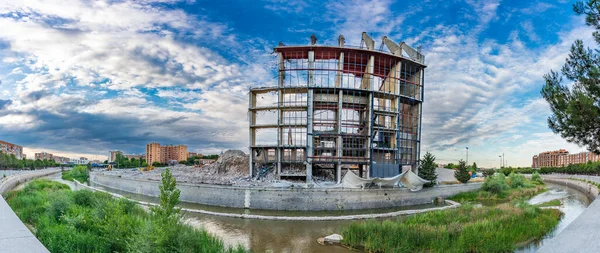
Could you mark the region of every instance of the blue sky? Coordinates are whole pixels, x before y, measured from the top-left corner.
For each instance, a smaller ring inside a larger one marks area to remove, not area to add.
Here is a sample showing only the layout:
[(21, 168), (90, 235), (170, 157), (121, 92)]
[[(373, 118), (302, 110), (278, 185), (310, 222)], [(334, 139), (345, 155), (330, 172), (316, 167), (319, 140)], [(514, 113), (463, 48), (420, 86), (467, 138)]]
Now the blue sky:
[(547, 128), (546, 119), (550, 113), (548, 105), (540, 96), (544, 73), (560, 69), (574, 40), (581, 39), (589, 46), (593, 46), (590, 29), (573, 13), (571, 1), (393, 1), (389, 0), (321, 1), (276, 0), (256, 1), (186, 1), (170, 0), (118, 1), (5, 1), (0, 2), (0, 139), (24, 146), (27, 154), (44, 151), (72, 157), (83, 155), (103, 160), (109, 150), (118, 149), (130, 153), (143, 153), (146, 143), (156, 141), (167, 144), (187, 144), (191, 152), (214, 153), (227, 149), (248, 150), (247, 94), (250, 87), (275, 85), (273, 47), (281, 41), (289, 45), (309, 43), (310, 34), (316, 34), (320, 44), (335, 44), (338, 34), (344, 34), (348, 45), (359, 45), (362, 31), (368, 32), (379, 44), (382, 36), (386, 35), (397, 42), (404, 41), (414, 47), (421, 46), (426, 58), (425, 92), (422, 151), (432, 151), (441, 163), (455, 162), (465, 156), (465, 147), (469, 146), (469, 161), (488, 167), (499, 165), (498, 155), (504, 153), (510, 165), (531, 166), (531, 156), (542, 151), (563, 148), (576, 152), (584, 149), (567, 143)]

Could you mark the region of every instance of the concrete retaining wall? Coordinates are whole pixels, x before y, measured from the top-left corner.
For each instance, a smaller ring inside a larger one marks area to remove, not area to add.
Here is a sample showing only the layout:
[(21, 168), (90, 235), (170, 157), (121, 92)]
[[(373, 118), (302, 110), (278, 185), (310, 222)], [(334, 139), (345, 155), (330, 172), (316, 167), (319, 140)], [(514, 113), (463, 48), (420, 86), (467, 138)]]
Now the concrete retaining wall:
[(580, 252), (585, 252), (594, 253), (599, 251), (600, 247), (600, 230), (597, 229), (600, 227), (600, 219), (598, 219), (598, 213), (600, 213), (600, 200), (597, 199), (599, 191), (596, 186), (589, 183), (576, 180), (572, 180), (567, 178), (576, 178), (593, 181), (600, 184), (600, 178), (596, 176), (559, 175), (558, 175), (543, 176), (543, 180), (547, 182), (561, 184), (578, 190), (586, 194), (593, 201), (586, 210), (564, 229), (560, 234), (556, 235), (553, 239), (548, 241), (538, 252), (547, 253)]
[(596, 186), (589, 183), (576, 180), (572, 180), (563, 178), (543, 177), (543, 180), (546, 182), (562, 185), (564, 185), (570, 188), (574, 189), (583, 193), (591, 200), (589, 201), (594, 201), (598, 196), (600, 192)]
[[(0, 253), (9, 253), (29, 252), (33, 253), (42, 252), (49, 252), (20, 220), (4, 199), (0, 197)], [(30, 173), (11, 176), (7, 178), (0, 183), (0, 194), (4, 194), (12, 189), (17, 185), (32, 179), (60, 172), (60, 169), (51, 169), (49, 170), (38, 171)]]
[[(457, 185), (448, 185), (424, 189), (418, 192), (412, 192), (405, 188), (381, 189), (370, 189), (364, 190), (360, 189), (318, 188), (287, 188), (249, 187), (222, 186), (202, 184), (191, 184), (181, 183), (177, 185), (181, 192), (180, 201), (226, 207), (273, 210), (298, 210), (309, 211), (387, 208), (431, 203), (435, 197), (448, 197), (463, 192), (479, 189), (483, 183), (473, 183)], [(103, 175), (93, 172), (90, 176), (90, 182), (106, 187), (133, 193), (155, 197), (159, 195), (158, 181), (154, 181), (123, 179), (119, 177)]]

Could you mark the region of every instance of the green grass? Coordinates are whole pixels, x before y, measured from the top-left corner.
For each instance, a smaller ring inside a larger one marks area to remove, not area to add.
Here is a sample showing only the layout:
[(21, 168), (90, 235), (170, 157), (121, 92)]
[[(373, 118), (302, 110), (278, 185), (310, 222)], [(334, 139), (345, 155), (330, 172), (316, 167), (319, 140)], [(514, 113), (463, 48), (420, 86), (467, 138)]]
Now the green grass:
[(540, 239), (555, 228), (563, 214), (557, 209), (544, 209), (523, 203), (501, 205), (494, 207), (484, 207), (478, 208), (468, 205), (456, 209), (437, 211), (399, 218), (397, 220), (379, 221), (373, 220), (352, 224), (344, 229), (342, 233), (344, 239), (342, 243), (349, 247), (363, 250), (367, 252), (513, 252), (517, 246), (532, 240)]
[(31, 182), (21, 190), (8, 192), (6, 199), (9, 204), (22, 221), (33, 226), (36, 236), (50, 252), (247, 252), (242, 248), (226, 248), (222, 241), (203, 230), (199, 230), (183, 223), (180, 218), (167, 225), (163, 224), (150, 213), (134, 203), (125, 199), (116, 199), (105, 193), (97, 192), (92, 192), (88, 190), (71, 191), (67, 185), (45, 179), (38, 179)]
[(561, 201), (557, 199), (555, 200), (553, 200), (541, 203), (536, 205), (536, 206), (541, 207), (548, 207), (559, 206), (561, 205)]
[(505, 202), (513, 200), (520, 200), (527, 199), (547, 190), (544, 184), (541, 180), (529, 180), (518, 174), (510, 174), (509, 177), (505, 177), (504, 174), (498, 173), (494, 175), (487, 177), (485, 182), (482, 186), (480, 190), (460, 193), (449, 198), (450, 199), (461, 203), (476, 202), (487, 202), (496, 203)]
[(87, 170), (87, 166), (74, 166), (70, 171), (66, 171), (62, 172), (62, 179), (64, 180), (73, 181), (74, 179), (82, 183), (88, 181), (89, 177), (88, 171)]

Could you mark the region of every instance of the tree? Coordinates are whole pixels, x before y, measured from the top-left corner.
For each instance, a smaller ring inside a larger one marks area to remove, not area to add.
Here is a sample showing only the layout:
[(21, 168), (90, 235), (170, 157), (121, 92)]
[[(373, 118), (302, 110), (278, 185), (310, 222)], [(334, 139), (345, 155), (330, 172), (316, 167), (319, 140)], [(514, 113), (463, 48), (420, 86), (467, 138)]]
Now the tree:
[(159, 197), (160, 201), (160, 205), (151, 207), (151, 211), (153, 215), (154, 231), (151, 231), (151, 235), (152, 241), (156, 247), (153, 252), (174, 252), (178, 251), (180, 240), (178, 240), (180, 220), (180, 209), (175, 207), (179, 202), (180, 190), (176, 188), (176, 180), (168, 168), (161, 174), (162, 178), (161, 186), (159, 184), (160, 193)]
[(431, 182), (424, 185), (425, 187), (429, 187), (434, 186), (438, 176), (436, 171), (435, 156), (430, 153), (431, 152), (426, 152), (426, 153), (421, 161), (421, 163), (418, 172), (418, 176), (426, 180), (432, 181)]
[(470, 180), (471, 176), (467, 168), (466, 162), (462, 160), (460, 160), (458, 166), (458, 167), (455, 172), (454, 175), (457, 180), (462, 183), (466, 183)]
[[(569, 56), (561, 70), (562, 76), (553, 70), (544, 76), (545, 84), (541, 91), (542, 96), (549, 104), (553, 114), (548, 119), (549, 128), (555, 133), (559, 134), (569, 142), (584, 146), (590, 151), (600, 155), (600, 51), (585, 48), (582, 40), (576, 40), (571, 47)], [(577, 14), (586, 16), (586, 24), (596, 30), (593, 35), (597, 44), (600, 44), (600, 3), (595, 0), (587, 0), (587, 2), (580, 1), (574, 4), (574, 10)], [(562, 83), (563, 76), (573, 83), (572, 89)]]
[(159, 185), (160, 193), (159, 197), (160, 201), (160, 206), (156, 206), (151, 208), (152, 211), (156, 216), (166, 218), (170, 218), (179, 214), (179, 209), (175, 207), (179, 202), (180, 190), (176, 188), (176, 179), (172, 175), (168, 167), (165, 171), (161, 173), (162, 179), (161, 185)]
[(475, 161), (471, 167), (471, 171), (473, 172), (477, 172), (478, 170), (477, 163), (476, 165)]

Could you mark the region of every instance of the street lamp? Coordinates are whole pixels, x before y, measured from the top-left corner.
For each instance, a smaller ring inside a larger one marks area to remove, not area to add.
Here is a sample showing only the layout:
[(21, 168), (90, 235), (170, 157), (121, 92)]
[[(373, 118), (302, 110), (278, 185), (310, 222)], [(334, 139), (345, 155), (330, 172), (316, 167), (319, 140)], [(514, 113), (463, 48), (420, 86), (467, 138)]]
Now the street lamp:
[(466, 147), (466, 164), (468, 165), (469, 164), (468, 161), (468, 149), (470, 148)]
[(500, 168), (504, 167), (502, 166), (503, 160), (503, 159), (501, 155), (499, 155), (500, 161)]

